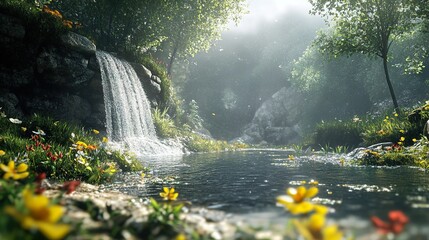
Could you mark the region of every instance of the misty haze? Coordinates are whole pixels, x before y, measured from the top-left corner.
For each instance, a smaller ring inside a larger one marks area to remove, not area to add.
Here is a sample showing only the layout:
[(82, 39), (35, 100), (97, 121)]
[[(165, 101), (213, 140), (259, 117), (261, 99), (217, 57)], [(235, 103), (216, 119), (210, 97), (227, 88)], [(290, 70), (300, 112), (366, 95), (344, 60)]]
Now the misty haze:
[(429, 58), (429, 9), (427, 1), (409, 0), (173, 0), (169, 1), (131, 0), (1, 0), (0, 8), (0, 239), (304, 239), (308, 240), (373, 239), (428, 239), (429, 178), (426, 174), (429, 167)]

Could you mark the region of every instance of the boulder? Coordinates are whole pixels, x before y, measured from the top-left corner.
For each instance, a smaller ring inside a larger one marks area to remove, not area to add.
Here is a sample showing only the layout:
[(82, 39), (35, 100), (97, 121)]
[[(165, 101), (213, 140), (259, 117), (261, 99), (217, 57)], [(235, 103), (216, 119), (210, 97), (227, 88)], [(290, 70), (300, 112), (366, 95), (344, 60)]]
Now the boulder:
[(95, 73), (92, 70), (88, 69), (88, 65), (89, 61), (86, 57), (79, 53), (66, 51), (54, 47), (50, 47), (41, 52), (37, 58), (36, 63), (37, 72), (39, 73), (39, 77), (41, 82), (47, 85), (52, 85), (66, 87), (78, 87), (87, 84), (93, 77)]
[(91, 105), (84, 99), (76, 95), (65, 93), (58, 92), (56, 93), (51, 93), (47, 91), (36, 93), (32, 93), (32, 99), (26, 99), (25, 103), (25, 107), (30, 114), (37, 113), (46, 116), (50, 116), (56, 119), (64, 120), (70, 122), (81, 123), (85, 121), (91, 114)]
[(27, 68), (23, 69), (13, 69), (0, 66), (0, 88), (22, 88), (28, 86), (33, 80), (34, 71), (32, 67), (31, 66)]
[(296, 143), (300, 140), (301, 136), (299, 125), (301, 117), (300, 104), (304, 101), (301, 95), (291, 87), (288, 88), (284, 87), (277, 92), (269, 99), (262, 104), (260, 108), (256, 111), (251, 123), (246, 126), (241, 137), (233, 140), (253, 144), (267, 143), (281, 145)]
[(154, 75), (153, 76), (150, 70), (149, 70), (144, 66), (140, 64), (133, 63), (131, 64), (140, 80), (144, 89), (145, 93), (151, 104), (151, 107), (156, 107), (160, 104), (161, 98), (161, 85), (160, 87), (161, 80), (160, 78)]
[(22, 118), (23, 114), (23, 113), (19, 106), (19, 100), (16, 95), (10, 92), (4, 91), (0, 91), (0, 107), (7, 115), (12, 117), (15, 118)]
[(96, 45), (86, 37), (80, 35), (73, 32), (66, 32), (68, 33), (64, 34), (60, 37), (62, 45), (71, 50), (82, 54), (86, 56), (90, 56), (95, 55), (96, 49)]

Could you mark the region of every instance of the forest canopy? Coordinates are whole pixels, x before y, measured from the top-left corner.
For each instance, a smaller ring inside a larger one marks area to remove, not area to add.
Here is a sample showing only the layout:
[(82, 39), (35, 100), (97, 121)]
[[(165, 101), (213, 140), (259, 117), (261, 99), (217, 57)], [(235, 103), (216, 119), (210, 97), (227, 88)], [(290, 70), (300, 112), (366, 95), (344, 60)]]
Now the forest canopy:
[(222, 0), (218, 1), (200, 0), (101, 0), (94, 1), (82, 0), (70, 0), (64, 1), (52, 1), (51, 5), (60, 10), (67, 18), (77, 22), (81, 25), (79, 32), (93, 39), (97, 45), (108, 51), (121, 52), (146, 52), (152, 50), (162, 51), (168, 62), (169, 73), (174, 60), (178, 57), (189, 57), (200, 51), (207, 51), (214, 40), (218, 40), (227, 23), (232, 20), (237, 22), (245, 11), (245, 0)]

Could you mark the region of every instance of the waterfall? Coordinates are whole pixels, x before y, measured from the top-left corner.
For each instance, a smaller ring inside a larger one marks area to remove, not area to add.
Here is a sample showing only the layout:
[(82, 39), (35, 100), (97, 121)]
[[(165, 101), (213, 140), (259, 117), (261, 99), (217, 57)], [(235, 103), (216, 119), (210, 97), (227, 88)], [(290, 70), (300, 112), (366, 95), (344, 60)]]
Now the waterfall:
[(100, 66), (106, 115), (106, 122), (107, 134), (111, 141), (135, 152), (139, 155), (169, 155), (183, 153), (177, 144), (162, 142), (157, 138), (152, 118), (150, 105), (139, 78), (131, 65), (127, 62), (119, 59), (105, 52), (97, 51), (96, 55)]

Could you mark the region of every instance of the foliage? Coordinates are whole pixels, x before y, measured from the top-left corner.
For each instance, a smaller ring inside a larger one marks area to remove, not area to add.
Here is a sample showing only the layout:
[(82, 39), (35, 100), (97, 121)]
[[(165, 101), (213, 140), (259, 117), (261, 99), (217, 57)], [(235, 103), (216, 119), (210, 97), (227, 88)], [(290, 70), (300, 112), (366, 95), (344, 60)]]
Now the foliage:
[(187, 149), (193, 152), (218, 152), (228, 150), (233, 150), (241, 148), (245, 148), (248, 147), (244, 144), (234, 143), (236, 144), (230, 144), (225, 141), (211, 139), (211, 138), (203, 136), (200, 134), (193, 132), (191, 127), (187, 124), (182, 123), (180, 128), (176, 126), (178, 124), (171, 119), (167, 113), (168, 109), (162, 111), (159, 109), (155, 109), (153, 112), (153, 116), (155, 128), (158, 136), (165, 138), (172, 138), (180, 136)]
[(167, 115), (168, 109), (164, 109), (162, 112), (159, 108), (156, 108), (152, 113), (152, 115), (154, 122), (156, 132), (159, 137), (166, 138), (173, 138), (179, 136), (179, 131), (176, 127), (174, 121)]
[(386, 79), (395, 109), (398, 110), (398, 105), (389, 74), (387, 62), (388, 62), (390, 48), (393, 42), (400, 40), (403, 35), (411, 32), (419, 21), (416, 15), (418, 7), (412, 4), (407, 0), (392, 0), (350, 1), (324, 0), (311, 0), (310, 2), (313, 6), (312, 14), (320, 14), (333, 22), (333, 31), (331, 34), (321, 33), (315, 43), (319, 45), (321, 50), (335, 56), (344, 54), (349, 55), (357, 53), (361, 53), (373, 57), (378, 57), (382, 58)]
[(26, 38), (36, 41), (37, 40), (41, 42), (46, 41), (55, 41), (59, 35), (65, 32), (71, 27), (69, 22), (62, 17), (61, 13), (47, 10), (42, 7), (50, 1), (41, 1), (17, 0), (5, 0), (0, 2), (0, 11), (20, 18), (23, 22), (27, 32), (26, 34)]
[[(231, 18), (236, 19), (243, 12), (242, 0), (204, 1), (185, 1), (181, 0), (169, 1), (163, 1), (147, 0), (143, 1), (131, 0), (110, 1), (106, 0), (97, 1), (72, 0), (54, 2), (53, 5), (62, 11), (64, 15), (81, 23), (80, 32), (94, 39), (98, 46), (107, 50), (123, 52), (128, 51), (145, 52), (163, 44), (162, 49), (173, 57), (179, 54), (186, 55), (193, 55), (196, 51), (205, 50), (219, 35), (222, 28)], [(172, 43), (179, 47), (174, 51), (169, 48)]]
[(184, 139), (185, 143), (185, 145), (190, 151), (197, 152), (216, 152), (225, 151), (229, 149), (233, 149), (236, 147), (233, 145), (231, 145), (224, 141), (209, 139), (203, 137), (197, 134), (191, 133), (189, 133), (187, 137)]
[(362, 125), (361, 121), (355, 121), (351, 120), (344, 120), (346, 121), (337, 120), (326, 122), (319, 123), (315, 128), (313, 138), (313, 144), (323, 146), (342, 146), (355, 147), (359, 145), (362, 141), (361, 134), (362, 129)]
[(182, 223), (180, 220), (180, 214), (182, 213), (182, 209), (183, 205), (181, 204), (174, 205), (170, 203), (158, 203), (155, 199), (151, 198), (150, 201), (150, 207), (152, 211), (149, 215), (148, 220), (145, 224), (143, 230), (144, 236), (148, 236), (149, 239), (154, 239), (154, 237), (161, 234), (168, 235), (172, 238), (178, 234), (178, 229)]
[(73, 125), (55, 121), (50, 118), (44, 118), (36, 115), (27, 121), (4, 117), (0, 117), (1, 128), (5, 130), (0, 133), (0, 150), (5, 153), (0, 157), (0, 163), (7, 165), (10, 159), (14, 160), (16, 165), (23, 163), (28, 164), (30, 171), (37, 173), (45, 173), (48, 177), (62, 180), (77, 179), (94, 183), (99, 183), (110, 180), (119, 169), (126, 171), (133, 170), (142, 170), (141, 164), (133, 157), (127, 154), (109, 150), (105, 142), (95, 133), (99, 131), (88, 131)]
[(317, 125), (311, 138), (310, 144), (314, 146), (325, 146), (325, 148), (333, 148), (340, 146), (356, 147), (360, 145), (368, 146), (379, 143), (386, 142), (391, 142), (403, 146), (409, 146), (414, 144), (416, 140), (421, 138), (422, 134), (428, 134), (424, 132), (425, 125), (429, 118), (429, 102), (410, 110), (402, 115), (394, 113), (392, 114), (368, 115), (360, 118), (356, 116), (350, 120), (339, 120), (323, 122)]

